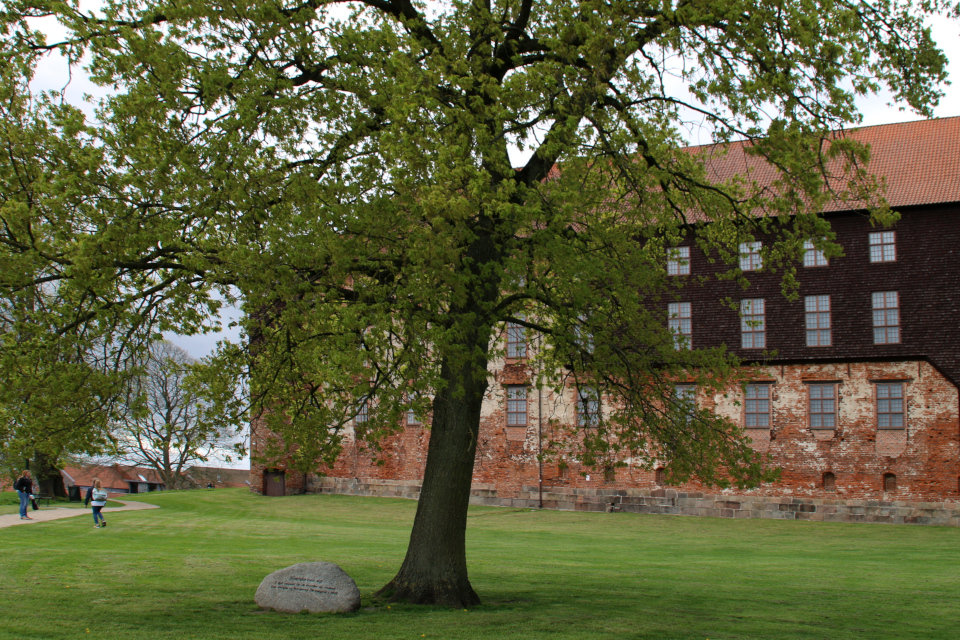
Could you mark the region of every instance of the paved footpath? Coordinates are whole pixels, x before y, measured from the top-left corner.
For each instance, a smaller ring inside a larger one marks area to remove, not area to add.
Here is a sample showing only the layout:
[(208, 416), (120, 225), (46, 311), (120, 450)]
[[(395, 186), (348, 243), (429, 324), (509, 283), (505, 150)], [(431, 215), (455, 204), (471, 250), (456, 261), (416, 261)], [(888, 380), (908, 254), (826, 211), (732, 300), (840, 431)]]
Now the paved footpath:
[[(82, 515), (92, 519), (91, 510), (87, 508), (42, 507), (37, 511), (28, 510), (28, 513), (33, 520), (21, 520), (19, 514), (12, 514), (0, 515), (0, 528), (6, 527), (78, 516)], [(101, 511), (105, 514), (117, 512), (160, 508), (156, 505), (132, 501), (118, 501), (110, 499), (120, 503), (124, 506), (116, 507), (106, 507)]]

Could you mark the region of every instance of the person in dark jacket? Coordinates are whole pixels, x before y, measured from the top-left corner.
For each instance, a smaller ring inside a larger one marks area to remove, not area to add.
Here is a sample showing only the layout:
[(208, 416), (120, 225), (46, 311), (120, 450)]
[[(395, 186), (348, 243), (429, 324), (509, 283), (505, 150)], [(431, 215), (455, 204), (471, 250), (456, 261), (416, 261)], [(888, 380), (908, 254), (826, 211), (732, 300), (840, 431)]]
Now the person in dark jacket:
[(29, 470), (24, 470), (19, 478), (15, 483), (14, 487), (17, 491), (20, 502), (20, 516), (22, 520), (33, 520), (27, 514), (27, 508), (33, 489), (33, 484)]

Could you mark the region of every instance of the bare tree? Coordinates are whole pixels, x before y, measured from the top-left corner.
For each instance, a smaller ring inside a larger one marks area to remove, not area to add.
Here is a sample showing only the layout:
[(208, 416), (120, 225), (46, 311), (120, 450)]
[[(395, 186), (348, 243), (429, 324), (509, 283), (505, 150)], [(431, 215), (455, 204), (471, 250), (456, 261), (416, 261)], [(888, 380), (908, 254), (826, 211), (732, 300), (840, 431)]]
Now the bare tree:
[(155, 469), (168, 488), (184, 488), (192, 483), (184, 472), (194, 464), (214, 459), (230, 463), (232, 453), (242, 453), (242, 443), (237, 442), (240, 435), (237, 428), (217, 417), (211, 405), (203, 400), (203, 390), (191, 375), (197, 363), (186, 351), (166, 340), (151, 346), (144, 373), (133, 380), (128, 413), (114, 432), (119, 453), (126, 462)]

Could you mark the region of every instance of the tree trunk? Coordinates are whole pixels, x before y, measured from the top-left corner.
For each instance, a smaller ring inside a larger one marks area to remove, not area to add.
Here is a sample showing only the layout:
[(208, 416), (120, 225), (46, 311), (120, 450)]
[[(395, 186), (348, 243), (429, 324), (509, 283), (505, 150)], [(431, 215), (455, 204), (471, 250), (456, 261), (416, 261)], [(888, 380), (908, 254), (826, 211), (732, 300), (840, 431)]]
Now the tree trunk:
[(48, 456), (39, 453), (35, 455), (34, 464), (34, 473), (36, 482), (38, 486), (39, 493), (49, 495), (55, 497), (67, 497), (65, 486), (61, 472), (57, 465)]
[(451, 307), (449, 314), (455, 331), (463, 331), (462, 341), (441, 362), (441, 376), (445, 384), (434, 398), (431, 434), (418, 506), (405, 559), (398, 573), (377, 595), (395, 601), (465, 608), (481, 604), (469, 581), (466, 560), (465, 537), (469, 502), (479, 429), (482, 402), (488, 385), (487, 368), (492, 328), (488, 310), (499, 295), (500, 276), (490, 277), (489, 266), (503, 257), (492, 239), (490, 218), (482, 218), (478, 225), (478, 235), (467, 250), (468, 290), (465, 305)]
[[(454, 371), (445, 361), (441, 372), (448, 386), (434, 398), (432, 427), (422, 488), (406, 557), (397, 575), (377, 593), (392, 602), (398, 601), (465, 608), (479, 604), (480, 599), (469, 583), (466, 561), (465, 538), (466, 521), (479, 427), (481, 403), (487, 384), (485, 379), (478, 379), (472, 366), (466, 364)], [(465, 392), (461, 396), (455, 392), (458, 386)]]

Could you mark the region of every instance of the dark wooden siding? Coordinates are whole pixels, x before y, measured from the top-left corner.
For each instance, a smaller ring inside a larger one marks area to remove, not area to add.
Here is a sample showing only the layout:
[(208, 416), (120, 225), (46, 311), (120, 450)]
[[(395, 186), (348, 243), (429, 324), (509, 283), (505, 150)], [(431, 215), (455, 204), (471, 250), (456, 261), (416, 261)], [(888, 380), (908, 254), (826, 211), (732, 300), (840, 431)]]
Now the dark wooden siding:
[[(869, 262), (869, 232), (882, 230), (872, 227), (865, 213), (843, 213), (827, 215), (845, 254), (830, 261), (829, 267), (799, 267), (800, 298), (791, 302), (782, 295), (780, 273), (747, 273), (751, 284), (746, 290), (731, 282), (710, 279), (701, 286), (688, 284), (682, 292), (682, 300), (692, 302), (694, 347), (725, 345), (747, 362), (764, 360), (757, 350), (741, 350), (739, 313), (721, 304), (721, 299), (765, 298), (767, 350), (777, 352), (766, 363), (880, 359), (927, 359), (955, 384), (960, 383), (960, 205), (938, 205), (900, 210), (901, 218), (895, 226), (897, 261), (889, 263)], [(899, 292), (901, 343), (874, 345), (873, 341), (872, 292), (893, 291)], [(831, 295), (832, 346), (807, 348), (805, 334), (804, 295)], [(691, 246), (691, 276), (710, 274), (715, 268), (695, 246)]]

